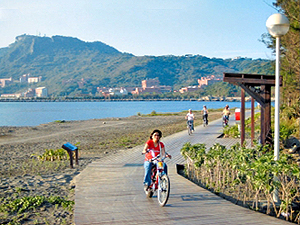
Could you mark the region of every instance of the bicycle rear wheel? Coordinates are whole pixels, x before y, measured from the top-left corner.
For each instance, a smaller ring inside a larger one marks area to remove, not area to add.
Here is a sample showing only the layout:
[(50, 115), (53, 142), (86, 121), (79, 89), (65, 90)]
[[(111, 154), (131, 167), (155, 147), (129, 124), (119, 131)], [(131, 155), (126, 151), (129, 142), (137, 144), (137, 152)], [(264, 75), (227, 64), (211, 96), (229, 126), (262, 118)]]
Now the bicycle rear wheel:
[(192, 131), (191, 132), (191, 127), (189, 125), (188, 130), (188, 134), (191, 135)]
[(159, 187), (158, 188), (157, 193), (158, 201), (161, 207), (165, 206), (168, 200), (170, 192), (170, 182), (169, 178), (165, 173), (164, 175), (160, 177)]

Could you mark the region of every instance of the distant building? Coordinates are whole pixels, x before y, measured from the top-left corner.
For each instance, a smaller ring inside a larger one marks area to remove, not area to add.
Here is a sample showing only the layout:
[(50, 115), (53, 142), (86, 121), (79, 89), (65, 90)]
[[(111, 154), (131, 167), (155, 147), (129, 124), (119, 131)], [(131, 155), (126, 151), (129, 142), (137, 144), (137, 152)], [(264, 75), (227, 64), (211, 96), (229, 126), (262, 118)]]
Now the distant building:
[(197, 91), (201, 89), (201, 87), (197, 86), (187, 86), (189, 87), (184, 87), (179, 90), (180, 93), (184, 93), (189, 92)]
[(35, 96), (38, 97), (48, 97), (48, 91), (46, 87), (39, 87), (35, 89)]
[(38, 76), (40, 77), (28, 77), (28, 83), (37, 83), (42, 81), (42, 76)]
[(196, 81), (198, 81), (198, 86), (190, 86), (181, 88), (179, 91), (181, 93), (191, 92), (199, 90), (203, 88), (203, 86), (205, 86), (210, 85), (214, 83), (219, 82), (222, 80), (214, 77), (216, 76), (212, 75), (211, 76), (203, 77), (202, 77)]
[(164, 86), (160, 86), (160, 91), (163, 93), (168, 92), (172, 92), (172, 87), (170, 86), (162, 85)]
[(28, 80), (29, 75), (30, 76), (29, 72), (28, 74), (24, 74), (20, 77), (19, 81), (20, 79), (20, 83), (25, 83), (26, 82), (27, 84)]
[(149, 94), (156, 93), (171, 92), (173, 87), (164, 85), (163, 86), (159, 85), (160, 83), (157, 77), (154, 79), (147, 79), (142, 81), (142, 87), (129, 87), (123, 88), (125, 87), (117, 88), (97, 87), (97, 91), (105, 97), (108, 97), (112, 95), (126, 95), (129, 93), (138, 95), (142, 93), (151, 93)]
[(42, 81), (42, 76), (36, 77), (30, 77), (30, 73), (26, 74), (25, 74), (21, 76), (19, 80), (20, 80), (20, 83), (25, 83), (23, 82), (30, 83), (37, 83)]
[(24, 94), (24, 97), (29, 97), (27, 98), (34, 97), (35, 97), (35, 89), (30, 89), (32, 88), (28, 89)]
[(156, 79), (147, 79), (142, 81), (142, 88), (145, 89), (143, 88), (155, 87), (159, 86), (159, 81), (156, 77)]
[(151, 94), (156, 93), (171, 92), (173, 87), (164, 85), (164, 86), (159, 85), (160, 83), (158, 79), (159, 78), (154, 78), (156, 79), (147, 79), (142, 81), (142, 88), (138, 88), (138, 87), (133, 91), (130, 92), (133, 94), (149, 93)]
[(217, 82), (220, 82), (221, 80), (214, 77), (216, 76), (212, 75), (207, 77), (200, 77), (202, 78), (198, 79), (198, 83), (199, 85), (197, 86), (202, 87), (200, 86), (206, 85), (204, 86), (210, 85)]
[(121, 87), (122, 88), (110, 88), (109, 90), (109, 94), (112, 95), (116, 95), (114, 96), (121, 95), (127, 95), (128, 93), (128, 92), (125, 88)]
[(21, 94), (19, 93), (15, 94), (1, 94), (1, 98), (17, 98), (21, 97)]
[(3, 87), (4, 87), (9, 84), (13, 82), (12, 78), (3, 78), (5, 79), (0, 79), (0, 86)]

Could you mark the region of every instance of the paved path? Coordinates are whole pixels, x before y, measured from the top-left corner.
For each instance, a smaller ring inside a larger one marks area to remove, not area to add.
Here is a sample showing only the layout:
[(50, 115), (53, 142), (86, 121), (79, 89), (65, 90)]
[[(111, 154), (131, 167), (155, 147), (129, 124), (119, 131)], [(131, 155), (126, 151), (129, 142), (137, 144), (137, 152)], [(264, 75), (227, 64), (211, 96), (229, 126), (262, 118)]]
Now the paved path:
[(156, 196), (151, 199), (147, 199), (143, 191), (143, 187), (142, 183), (144, 170), (143, 166), (142, 145), (129, 150), (125, 150), (92, 163), (87, 166), (76, 178), (75, 201), (75, 208), (74, 219), (76, 225), (91, 224), (200, 224), (288, 224), (287, 222), (235, 205), (194, 184), (181, 176), (176, 174), (175, 166), (177, 163), (181, 164), (185, 162), (183, 158), (180, 154), (180, 150), (185, 142), (191, 142), (192, 144), (199, 143), (206, 143), (208, 148), (217, 142), (223, 145), (229, 146), (235, 143), (237, 140), (229, 139), (223, 139), (217, 138), (221, 133), (221, 120), (217, 120), (210, 123), (208, 127), (197, 126), (194, 134), (190, 136), (185, 131), (166, 137), (162, 139), (166, 146), (166, 150), (173, 156), (172, 160), (167, 160), (171, 185), (171, 191), (169, 201), (165, 207), (159, 207)]

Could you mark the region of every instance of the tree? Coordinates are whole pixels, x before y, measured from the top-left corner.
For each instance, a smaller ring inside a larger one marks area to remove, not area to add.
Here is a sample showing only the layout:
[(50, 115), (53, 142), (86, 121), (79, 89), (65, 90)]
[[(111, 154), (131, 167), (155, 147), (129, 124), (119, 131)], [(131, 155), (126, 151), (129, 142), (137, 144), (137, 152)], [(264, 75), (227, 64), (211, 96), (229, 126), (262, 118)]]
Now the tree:
[[(290, 22), (290, 28), (288, 33), (281, 38), (281, 57), (281, 74), (283, 77), (282, 98), (281, 98), (283, 105), (289, 107), (297, 105), (299, 106), (300, 98), (299, 94), (300, 92), (300, 41), (299, 43), (300, 37), (300, 0), (277, 0), (273, 5), (277, 8), (278, 12), (285, 14), (288, 18)], [(263, 34), (262, 37), (263, 41), (267, 46), (269, 48), (275, 49), (275, 39), (268, 34)]]
[(288, 106), (294, 105), (299, 99), (300, 87), (299, 83), (300, 83), (300, 26), (300, 0), (277, 0), (275, 6), (280, 8), (282, 13), (283, 13), (289, 18), (290, 24), (290, 30), (286, 35), (281, 38), (281, 42), (285, 49), (284, 58), (282, 59), (282, 63), (283, 87), (283, 94), (282, 98), (284, 103)]
[[(283, 131), (292, 131), (293, 135), (299, 138), (300, 134), (298, 127), (300, 118), (300, 48), (300, 2), (299, 0), (277, 0), (273, 5), (277, 8), (279, 13), (285, 14), (288, 18), (290, 22), (290, 28), (288, 33), (281, 38), (281, 69), (280, 73), (283, 78), (283, 85), (281, 91), (281, 112), (280, 116), (283, 120), (284, 124), (281, 124), (281, 136)], [(275, 49), (275, 42), (274, 38), (269, 35), (263, 34), (263, 41), (267, 46), (267, 47)]]

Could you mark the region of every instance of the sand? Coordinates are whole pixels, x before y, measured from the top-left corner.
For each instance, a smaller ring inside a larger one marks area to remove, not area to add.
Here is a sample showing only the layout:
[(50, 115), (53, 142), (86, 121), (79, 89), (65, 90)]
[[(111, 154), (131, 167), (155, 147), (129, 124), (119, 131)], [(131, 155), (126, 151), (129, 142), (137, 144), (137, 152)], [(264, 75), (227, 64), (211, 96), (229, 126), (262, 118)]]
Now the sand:
[[(0, 204), (8, 206), (8, 202), (30, 196), (43, 196), (45, 197), (58, 196), (67, 201), (74, 201), (74, 196), (75, 184), (73, 180), (86, 166), (89, 163), (100, 158), (105, 157), (109, 154), (114, 154), (123, 149), (129, 148), (142, 143), (147, 140), (151, 131), (156, 128), (161, 129), (165, 135), (177, 132), (176, 128), (171, 127), (179, 123), (184, 124), (183, 116), (145, 117), (132, 116), (134, 117), (122, 118), (100, 119), (81, 121), (65, 121), (62, 123), (53, 122), (33, 127), (0, 127), (0, 152), (1, 156), (0, 161)], [(42, 205), (21, 213), (10, 213), (0, 212), (0, 224), (12, 223), (19, 224), (73, 224), (73, 210), (68, 210), (61, 206), (44, 202)], [(67, 160), (63, 161), (43, 162), (38, 160), (38, 156), (43, 154), (46, 149), (59, 149), (66, 142), (74, 143), (79, 143), (79, 165), (71, 169)]]

